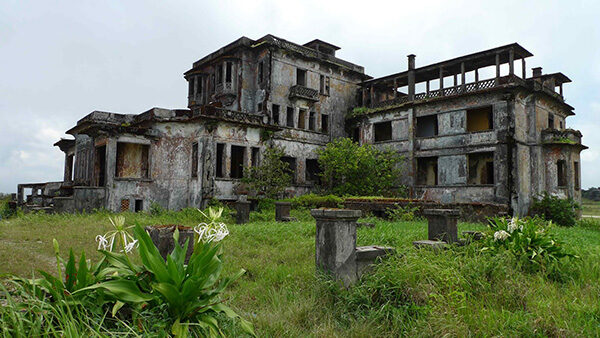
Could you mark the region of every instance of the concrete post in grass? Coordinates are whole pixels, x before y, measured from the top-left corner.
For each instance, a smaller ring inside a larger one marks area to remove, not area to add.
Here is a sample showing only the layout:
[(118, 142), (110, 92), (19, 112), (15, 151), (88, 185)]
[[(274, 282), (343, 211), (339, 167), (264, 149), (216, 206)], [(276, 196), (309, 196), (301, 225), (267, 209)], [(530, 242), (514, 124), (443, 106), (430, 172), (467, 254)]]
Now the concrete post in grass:
[(275, 202), (275, 220), (278, 222), (288, 222), (292, 219), (290, 217), (291, 203), (289, 202)]
[(236, 222), (237, 224), (241, 224), (248, 223), (249, 221), (250, 208), (251, 202), (247, 201), (239, 200), (235, 202), (236, 218)]
[(317, 268), (331, 275), (345, 286), (351, 285), (358, 279), (358, 275), (356, 259), (356, 222), (363, 212), (359, 210), (331, 209), (313, 209), (310, 214), (316, 219), (316, 251), (315, 256)]
[(460, 211), (455, 209), (426, 209), (423, 213), (428, 221), (428, 239), (431, 241), (443, 241), (449, 244), (458, 241), (457, 222), (460, 215)]

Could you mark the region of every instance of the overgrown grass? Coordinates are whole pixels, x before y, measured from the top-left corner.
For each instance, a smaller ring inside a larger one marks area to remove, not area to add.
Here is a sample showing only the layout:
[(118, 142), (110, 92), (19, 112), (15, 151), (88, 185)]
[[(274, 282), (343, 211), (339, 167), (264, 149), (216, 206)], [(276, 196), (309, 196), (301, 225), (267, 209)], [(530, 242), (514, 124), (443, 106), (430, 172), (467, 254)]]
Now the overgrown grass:
[(594, 201), (588, 199), (582, 198), (582, 213), (583, 215), (587, 215), (600, 216), (600, 202)]
[[(226, 291), (227, 303), (244, 318), (252, 321), (259, 336), (323, 337), (336, 336), (368, 337), (425, 336), (600, 336), (600, 228), (589, 224), (567, 228), (555, 227), (556, 235), (581, 259), (565, 267), (560, 278), (551, 280), (540, 274), (526, 273), (517, 268), (509, 255), (490, 256), (479, 252), (477, 245), (458, 247), (440, 252), (414, 249), (411, 241), (427, 238), (426, 222), (394, 222), (368, 217), (376, 228), (358, 228), (357, 245), (381, 244), (395, 247), (398, 253), (381, 263), (374, 271), (349, 290), (340, 289), (336, 284), (316, 275), (314, 260), (315, 226), (307, 210), (291, 210), (299, 222), (275, 223), (273, 208), (266, 208), (261, 212), (252, 212), (250, 224), (236, 226), (229, 221), (230, 235), (225, 240), (225, 277), (244, 267), (248, 272)], [(34, 269), (53, 270), (52, 238), (56, 238), (64, 249), (70, 245), (78, 252), (84, 248), (89, 257), (96, 260), (94, 236), (109, 229), (108, 212), (80, 215), (45, 215), (31, 214), (0, 222), (0, 272), (29, 276)], [(195, 211), (186, 210), (178, 213), (170, 212), (158, 215), (142, 214), (125, 214), (128, 223), (196, 225), (200, 219)], [(485, 229), (482, 224), (459, 224), (459, 231)], [(224, 327), (228, 336), (237, 336), (241, 334), (234, 325)]]

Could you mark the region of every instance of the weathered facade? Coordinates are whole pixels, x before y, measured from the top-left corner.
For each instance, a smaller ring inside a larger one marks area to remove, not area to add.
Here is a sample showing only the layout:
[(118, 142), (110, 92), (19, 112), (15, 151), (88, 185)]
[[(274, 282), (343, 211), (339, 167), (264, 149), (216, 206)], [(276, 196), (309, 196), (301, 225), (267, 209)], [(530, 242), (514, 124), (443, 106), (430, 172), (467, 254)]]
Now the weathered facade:
[[(509, 205), (518, 214), (526, 214), (531, 198), (540, 192), (548, 191), (579, 199), (581, 133), (566, 128), (565, 119), (573, 113), (562, 97), (562, 84), (571, 81), (561, 73), (543, 75), (537, 67), (532, 77), (526, 78), (524, 58), (532, 55), (516, 43), (416, 69), (414, 56), (410, 54), (407, 71), (375, 79), (364, 74), (364, 68), (335, 57), (337, 46), (318, 40), (301, 45), (268, 35), (256, 41), (243, 37), (196, 62), (184, 75), (189, 84), (187, 109), (172, 110), (155, 108), (140, 114), (121, 114), (95, 111), (80, 120), (67, 133), (75, 137), (71, 140), (62, 139), (55, 144), (65, 153), (65, 169), (63, 182), (18, 185), (18, 201), (24, 206), (62, 211), (77, 211), (103, 207), (112, 210), (146, 211), (153, 202), (171, 210), (201, 206), (211, 198), (234, 201), (241, 192), (240, 183), (244, 167), (259, 163), (264, 146), (275, 144), (283, 146), (294, 175), (289, 195), (311, 191), (318, 169), (315, 150), (337, 137), (352, 137), (359, 142), (391, 147), (406, 156), (406, 176), (402, 178), (414, 197), (449, 202), (487, 202)], [(479, 80), (479, 69), (495, 66), (497, 76), (484, 80)], [(522, 60), (523, 75), (515, 76), (515, 60)], [(502, 65), (508, 66), (508, 74), (500, 75)], [(471, 75), (475, 78), (467, 84), (466, 77)], [(415, 92), (425, 85), (424, 93)], [(453, 78), (453, 86), (445, 86)], [(430, 87), (437, 80), (438, 88)]]

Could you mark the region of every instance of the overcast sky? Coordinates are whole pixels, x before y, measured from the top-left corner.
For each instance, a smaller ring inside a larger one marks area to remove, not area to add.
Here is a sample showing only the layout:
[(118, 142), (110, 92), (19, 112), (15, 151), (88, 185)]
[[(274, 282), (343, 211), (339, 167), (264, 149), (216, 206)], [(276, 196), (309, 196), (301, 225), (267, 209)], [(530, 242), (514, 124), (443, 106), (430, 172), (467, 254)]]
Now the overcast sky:
[(597, 20), (600, 6), (598, 1), (493, 1), (488, 6), (487, 1), (358, 1), (221, 1), (210, 2), (194, 1), (3, 1), (0, 5), (0, 192), (15, 192), (18, 183), (62, 180), (64, 154), (54, 144), (80, 118), (94, 110), (128, 113), (140, 113), (152, 107), (186, 108), (187, 86), (182, 75), (194, 61), (242, 36), (256, 39), (268, 33), (302, 44), (316, 38), (341, 46), (337, 56), (363, 66), (368, 74), (375, 77), (406, 70), (406, 54), (415, 53), (417, 67), (454, 57), (518, 41), (535, 56), (527, 59), (528, 75), (531, 67), (542, 66), (545, 72), (563, 72), (574, 81), (563, 88), (567, 102), (573, 106), (577, 115), (567, 120), (567, 126), (581, 130), (590, 149), (582, 153), (582, 187), (600, 186), (600, 25)]

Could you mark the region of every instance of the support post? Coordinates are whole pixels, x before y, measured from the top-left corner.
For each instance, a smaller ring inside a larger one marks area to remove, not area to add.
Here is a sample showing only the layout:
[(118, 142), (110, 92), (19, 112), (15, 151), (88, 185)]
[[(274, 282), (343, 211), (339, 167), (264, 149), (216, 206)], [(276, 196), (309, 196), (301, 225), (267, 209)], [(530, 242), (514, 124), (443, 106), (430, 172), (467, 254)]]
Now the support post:
[(408, 99), (412, 101), (413, 99), (414, 101), (415, 89), (415, 59), (416, 55), (412, 54), (408, 55)]
[(464, 62), (461, 62), (461, 92), (464, 92), (465, 88), (465, 77), (466, 79), (465, 72), (465, 66)]
[(475, 78), (476, 88), (479, 89), (479, 77), (478, 68), (476, 68), (475, 71)]
[(499, 81), (500, 75), (500, 57), (499, 53), (496, 53), (495, 57), (496, 75), (496, 83), (500, 82)]
[(440, 95), (438, 96), (444, 96), (444, 89), (443, 72), (443, 67), (440, 67), (439, 72), (439, 87)]
[(509, 73), (511, 76), (514, 75), (514, 49), (511, 48), (509, 51)]
[(246, 200), (245, 195), (241, 195), (239, 200), (235, 202), (236, 218), (236, 224), (244, 224), (249, 222), (250, 206), (251, 202), (250, 202)]
[(313, 209), (310, 214), (316, 219), (316, 232), (315, 257), (317, 269), (329, 274), (346, 286), (353, 284), (358, 278), (358, 274), (356, 260), (356, 222), (363, 212), (359, 210), (333, 209)]
[(278, 222), (288, 222), (291, 220), (290, 215), (291, 207), (291, 203), (289, 202), (275, 202), (275, 220)]
[(397, 80), (398, 79), (394, 78), (393, 83), (394, 92), (393, 93), (393, 97), (394, 99), (397, 98)]
[(526, 80), (526, 62), (524, 56), (521, 60), (522, 64), (522, 79)]
[(426, 97), (429, 97), (430, 91), (430, 82), (428, 79), (426, 82)]
[(375, 99), (374, 88), (372, 84), (370, 87), (370, 105), (372, 108), (375, 102)]

